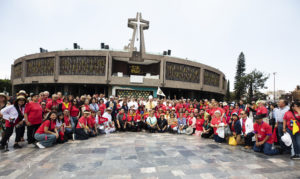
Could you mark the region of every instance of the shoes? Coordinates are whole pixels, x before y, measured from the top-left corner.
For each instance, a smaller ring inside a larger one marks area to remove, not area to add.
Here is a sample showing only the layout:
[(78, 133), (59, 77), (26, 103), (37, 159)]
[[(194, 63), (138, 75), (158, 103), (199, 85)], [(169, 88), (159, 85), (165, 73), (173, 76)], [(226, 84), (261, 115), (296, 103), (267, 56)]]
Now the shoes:
[(292, 158), (290, 159), (296, 160), (300, 160), (300, 156), (299, 155), (295, 155), (290, 157)]
[(43, 149), (45, 148), (43, 145), (38, 142), (37, 141), (36, 145), (38, 148)]
[(4, 152), (5, 152), (9, 151), (8, 146), (8, 145), (7, 143), (4, 147)]
[(23, 147), (21, 146), (17, 143), (13, 145), (14, 150), (15, 149), (19, 149)]

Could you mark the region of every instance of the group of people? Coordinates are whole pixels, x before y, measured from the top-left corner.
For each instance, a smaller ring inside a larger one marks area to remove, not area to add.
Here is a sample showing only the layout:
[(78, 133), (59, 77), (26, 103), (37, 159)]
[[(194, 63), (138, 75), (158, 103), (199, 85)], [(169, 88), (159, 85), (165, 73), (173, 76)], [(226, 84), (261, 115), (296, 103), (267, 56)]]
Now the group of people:
[[(50, 147), (57, 143), (63, 143), (69, 140), (83, 140), (103, 134), (128, 131), (133, 132), (147, 131), (151, 133), (157, 132), (160, 133), (168, 132), (178, 134), (194, 135), (204, 138), (212, 138), (218, 143), (228, 142), (231, 145), (243, 145), (247, 149), (252, 149), (256, 152), (262, 152), (268, 155), (273, 155), (286, 152), (290, 152), (293, 159), (300, 159), (300, 131), (295, 131), (295, 127), (300, 125), (300, 102), (293, 102), (289, 107), (287, 101), (281, 100), (276, 104), (267, 104), (263, 101), (253, 102), (250, 104), (246, 104), (242, 101), (230, 104), (213, 100), (203, 100), (177, 99), (171, 100), (166, 98), (162, 99), (154, 98), (150, 95), (148, 99), (140, 98), (122, 98), (111, 96), (107, 98), (102, 94), (86, 95), (74, 97), (73, 95), (64, 96), (59, 92), (49, 97), (49, 92), (45, 91), (38, 94), (32, 94), (28, 95), (23, 89), (13, 99), (0, 92), (0, 130), (2, 137), (0, 148), (7, 152), (8, 148), (8, 142), (15, 128), (16, 135), (13, 147), (16, 149), (22, 148), (21, 144), (24, 140), (25, 126), (27, 129), (27, 138), (28, 144), (33, 144), (40, 148)], [(280, 147), (273, 147), (276, 140)]]

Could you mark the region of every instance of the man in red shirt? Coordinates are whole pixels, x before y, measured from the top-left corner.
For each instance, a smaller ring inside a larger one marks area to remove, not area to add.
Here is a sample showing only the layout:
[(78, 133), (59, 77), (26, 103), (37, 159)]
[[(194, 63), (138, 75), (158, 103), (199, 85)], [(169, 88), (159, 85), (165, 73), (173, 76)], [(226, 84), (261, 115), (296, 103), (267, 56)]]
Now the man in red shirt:
[(46, 107), (46, 111), (49, 112), (53, 109), (55, 108), (57, 112), (59, 103), (57, 102), (58, 96), (55, 94), (52, 95), (52, 100), (48, 102), (47, 101)]
[(272, 149), (273, 140), (272, 133), (272, 128), (270, 125), (263, 121), (264, 116), (262, 115), (256, 115), (255, 118), (254, 130), (256, 142), (253, 148), (254, 151), (257, 152), (262, 152), (267, 155), (275, 155), (279, 153), (280, 152), (276, 149)]

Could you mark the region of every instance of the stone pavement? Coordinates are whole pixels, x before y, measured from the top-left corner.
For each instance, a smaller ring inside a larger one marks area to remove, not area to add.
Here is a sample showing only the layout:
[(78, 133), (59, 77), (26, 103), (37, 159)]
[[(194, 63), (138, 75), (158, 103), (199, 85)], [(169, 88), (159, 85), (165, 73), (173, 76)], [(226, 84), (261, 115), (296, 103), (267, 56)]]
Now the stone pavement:
[[(125, 133), (114, 133), (116, 134), (104, 135), (84, 141), (73, 141), (63, 144), (59, 144), (53, 147), (45, 149), (38, 149), (30, 145), (18, 150), (14, 150), (10, 148), (10, 152), (0, 153), (0, 178), (56, 178), (117, 178), (184, 178), (239, 178), (296, 178), (300, 177), (300, 161), (291, 161), (287, 155), (274, 156), (270, 157), (247, 150), (240, 147), (234, 147), (223, 144), (216, 144), (210, 139), (202, 139), (198, 137), (173, 134)], [(12, 142), (15, 138), (11, 138), (10, 147), (12, 146)]]

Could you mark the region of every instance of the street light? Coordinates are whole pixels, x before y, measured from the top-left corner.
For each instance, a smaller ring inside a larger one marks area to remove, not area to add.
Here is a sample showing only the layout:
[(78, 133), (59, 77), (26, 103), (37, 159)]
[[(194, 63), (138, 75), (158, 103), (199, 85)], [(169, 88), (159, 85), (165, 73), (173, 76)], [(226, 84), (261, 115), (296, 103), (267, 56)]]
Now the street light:
[(276, 101), (276, 96), (275, 83), (275, 77), (277, 72), (273, 72), (274, 78), (274, 95), (273, 93), (274, 97), (274, 104)]

